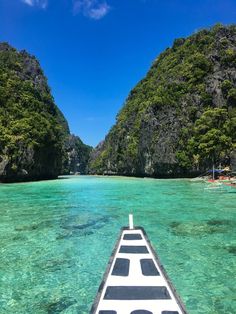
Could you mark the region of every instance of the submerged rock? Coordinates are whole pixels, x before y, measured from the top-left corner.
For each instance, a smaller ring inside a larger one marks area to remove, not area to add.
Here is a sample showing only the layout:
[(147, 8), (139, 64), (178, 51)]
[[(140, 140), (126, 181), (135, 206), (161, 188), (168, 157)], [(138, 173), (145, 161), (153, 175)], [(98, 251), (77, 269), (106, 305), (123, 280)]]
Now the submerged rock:
[(40, 222), (27, 225), (24, 225), (15, 227), (15, 231), (20, 231), (18, 232), (27, 231), (32, 231), (42, 228), (46, 228), (50, 227), (54, 225), (54, 222), (50, 220), (48, 220)]
[(33, 224), (31, 225), (27, 225), (19, 227), (17, 227), (16, 226), (15, 231), (31, 231), (35, 230), (39, 228), (39, 225), (37, 224)]
[(25, 236), (21, 234), (18, 234), (11, 239), (14, 241), (24, 241), (24, 242), (28, 240), (29, 239)]
[(174, 229), (180, 226), (182, 224), (179, 222), (173, 221), (175, 222), (170, 223), (170, 227), (173, 229)]
[(96, 225), (96, 220), (92, 220), (92, 221), (87, 222), (89, 223), (74, 225), (65, 225), (61, 226), (61, 228), (69, 230), (73, 230), (77, 229), (81, 230), (86, 229), (90, 227), (92, 227)]
[[(71, 230), (79, 229), (80, 230), (87, 229), (92, 227), (95, 228), (93, 229), (100, 228), (100, 225), (103, 225), (109, 222), (110, 218), (106, 216), (102, 217), (94, 219), (89, 219), (86, 223), (80, 224), (70, 223), (71, 219), (70, 217), (69, 222), (64, 223), (66, 224), (61, 225), (61, 228)], [(72, 222), (74, 222), (74, 218), (73, 217)]]
[(67, 239), (74, 237), (82, 237), (89, 236), (95, 233), (92, 231), (84, 231), (76, 230), (78, 231), (74, 230), (76, 231), (71, 231), (60, 233), (56, 238), (56, 240)]
[(225, 247), (225, 248), (228, 252), (229, 253), (235, 255), (236, 255), (236, 245), (233, 245), (229, 246)]
[(52, 272), (60, 270), (67, 268), (70, 268), (74, 266), (73, 262), (72, 260), (64, 259), (51, 259), (44, 261), (37, 265), (40, 269), (47, 271)]
[(101, 229), (102, 228), (109, 222), (110, 218), (111, 217), (103, 216), (105, 217), (96, 218), (98, 219), (89, 220), (85, 223), (81, 224), (75, 224), (74, 222), (75, 218), (73, 218), (73, 222), (72, 224), (70, 223), (71, 219), (69, 219), (69, 222), (65, 222), (65, 223), (61, 225), (61, 229), (67, 230), (57, 235), (56, 239), (60, 240), (61, 239), (67, 239), (72, 237), (83, 236), (88, 236), (94, 234), (95, 230)]
[(44, 307), (48, 314), (57, 314), (62, 312), (68, 308), (76, 303), (76, 301), (75, 299), (65, 298), (60, 298), (62, 299), (56, 300), (54, 301), (45, 305), (44, 306)]
[(191, 237), (198, 236), (202, 236), (210, 234), (219, 233), (224, 233), (228, 232), (231, 227), (235, 226), (233, 222), (229, 220), (213, 220), (215, 219), (207, 221), (199, 222), (179, 222), (175, 221), (171, 223), (170, 224), (171, 231), (174, 235), (181, 236), (186, 236)]
[(224, 220), (226, 219), (220, 220), (215, 219), (207, 221), (207, 224), (211, 226), (221, 226), (226, 225), (224, 226), (228, 225), (231, 225), (232, 223), (232, 221), (230, 220)]

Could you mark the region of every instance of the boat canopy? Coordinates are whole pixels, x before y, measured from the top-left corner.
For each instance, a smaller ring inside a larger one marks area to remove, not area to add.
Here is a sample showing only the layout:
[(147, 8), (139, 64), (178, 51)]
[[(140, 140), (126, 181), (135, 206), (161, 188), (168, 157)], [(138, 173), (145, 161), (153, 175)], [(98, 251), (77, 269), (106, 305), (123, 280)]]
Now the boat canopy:
[(226, 171), (223, 169), (213, 169), (215, 170), (212, 169), (207, 171), (209, 172), (207, 173), (214, 173), (212, 172), (217, 173), (221, 173)]

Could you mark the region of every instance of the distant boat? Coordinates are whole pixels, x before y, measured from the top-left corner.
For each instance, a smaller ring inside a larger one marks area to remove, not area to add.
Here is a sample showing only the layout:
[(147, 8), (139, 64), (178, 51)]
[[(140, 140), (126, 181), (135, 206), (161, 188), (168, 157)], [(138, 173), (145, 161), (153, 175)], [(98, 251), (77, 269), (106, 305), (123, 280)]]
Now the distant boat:
[(171, 283), (157, 255), (151, 245), (143, 228), (139, 227), (134, 228), (132, 217), (130, 214), (130, 228), (122, 228), (118, 241), (112, 254), (92, 308), (89, 314), (187, 314), (186, 310), (175, 289)]
[(190, 182), (204, 182), (209, 183), (222, 182), (226, 182), (230, 181), (229, 175), (231, 172), (230, 168), (228, 167), (216, 169), (214, 165), (213, 165), (212, 169), (209, 170), (203, 174), (195, 178), (190, 179)]

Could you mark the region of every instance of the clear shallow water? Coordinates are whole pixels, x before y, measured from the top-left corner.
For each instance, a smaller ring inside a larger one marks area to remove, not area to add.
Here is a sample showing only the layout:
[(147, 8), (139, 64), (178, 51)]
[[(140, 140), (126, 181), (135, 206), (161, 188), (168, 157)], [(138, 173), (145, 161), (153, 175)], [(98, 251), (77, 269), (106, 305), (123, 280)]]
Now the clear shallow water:
[(127, 225), (128, 213), (133, 212), (136, 225), (142, 225), (146, 230), (150, 239), (157, 251), (172, 281), (187, 307), (190, 314), (231, 314), (236, 313), (236, 189), (224, 191), (204, 189), (205, 185), (200, 183), (190, 183), (186, 180), (164, 180), (92, 177), (81, 176), (53, 181), (5, 185), (0, 186), (0, 314), (17, 313), (58, 313), (83, 314), (88, 313), (96, 293), (121, 226)]

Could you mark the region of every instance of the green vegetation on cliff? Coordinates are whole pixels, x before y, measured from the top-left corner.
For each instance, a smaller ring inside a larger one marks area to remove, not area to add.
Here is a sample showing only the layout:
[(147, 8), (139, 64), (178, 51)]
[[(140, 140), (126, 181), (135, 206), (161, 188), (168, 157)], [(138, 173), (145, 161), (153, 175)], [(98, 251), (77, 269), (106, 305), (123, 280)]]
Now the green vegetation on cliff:
[(208, 30), (202, 30), (186, 39), (182, 38), (174, 41), (173, 47), (166, 50), (156, 59), (146, 77), (131, 91), (125, 104), (117, 117), (117, 121), (107, 136), (104, 142), (100, 144), (93, 153), (90, 164), (91, 173), (161, 176), (178, 176), (187, 175), (204, 169), (212, 165), (212, 161), (226, 163), (236, 142), (236, 25), (226, 27), (219, 24)]
[[(55, 178), (61, 173), (66, 171), (63, 166), (70, 167), (69, 152), (66, 148), (70, 140), (69, 129), (68, 125), (63, 115), (55, 104), (45, 77), (37, 60), (24, 51), (19, 52), (6, 43), (1, 43), (0, 46), (0, 181), (12, 181), (31, 180)], [(80, 152), (84, 149), (82, 141), (79, 148)], [(71, 148), (78, 153), (76, 147)], [(87, 146), (85, 148), (87, 154)]]

